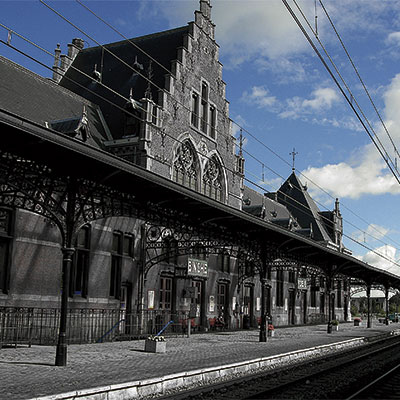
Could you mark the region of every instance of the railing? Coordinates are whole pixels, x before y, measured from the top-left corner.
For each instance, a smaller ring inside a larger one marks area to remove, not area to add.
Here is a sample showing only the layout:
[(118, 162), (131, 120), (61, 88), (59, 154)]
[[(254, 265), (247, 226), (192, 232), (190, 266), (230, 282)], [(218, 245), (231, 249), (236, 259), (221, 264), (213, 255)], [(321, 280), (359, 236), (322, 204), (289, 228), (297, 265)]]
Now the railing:
[[(102, 341), (128, 340), (156, 334), (171, 320), (173, 321), (162, 334), (167, 336), (176, 335), (182, 335), (185, 331), (187, 315), (185, 312), (179, 312), (174, 315), (165, 310), (150, 310), (139, 313), (135, 312), (129, 313), (124, 310), (90, 309), (82, 309), (78, 310), (68, 310), (67, 321), (67, 343), (90, 343)], [(21, 344), (36, 344), (53, 345), (57, 344), (60, 313), (59, 309), (27, 308), (18, 308), (0, 307), (0, 347)]]

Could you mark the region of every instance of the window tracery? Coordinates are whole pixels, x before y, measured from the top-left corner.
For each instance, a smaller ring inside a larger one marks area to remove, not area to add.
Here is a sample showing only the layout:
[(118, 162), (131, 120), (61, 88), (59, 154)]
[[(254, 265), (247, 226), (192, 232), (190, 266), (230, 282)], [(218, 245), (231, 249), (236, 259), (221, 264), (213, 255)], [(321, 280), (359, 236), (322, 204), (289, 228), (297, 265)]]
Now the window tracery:
[(173, 168), (174, 170), (174, 180), (177, 182), (194, 190), (197, 190), (198, 186), (198, 163), (196, 155), (192, 145), (189, 141), (184, 141), (179, 147), (176, 152), (176, 154)]
[(223, 175), (221, 166), (218, 160), (213, 157), (207, 163), (204, 171), (203, 178), (203, 188), (204, 194), (216, 200), (220, 201), (224, 201), (223, 190)]

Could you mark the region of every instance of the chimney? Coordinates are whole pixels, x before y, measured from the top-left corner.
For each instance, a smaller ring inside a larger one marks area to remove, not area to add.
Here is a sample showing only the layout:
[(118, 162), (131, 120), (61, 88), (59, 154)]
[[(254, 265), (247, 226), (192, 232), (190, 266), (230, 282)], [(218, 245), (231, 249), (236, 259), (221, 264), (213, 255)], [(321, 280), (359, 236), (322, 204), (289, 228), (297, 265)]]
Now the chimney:
[(79, 52), (83, 49), (84, 45), (84, 43), (83, 39), (78, 38), (74, 38), (72, 41), (72, 43), (68, 44), (68, 56), (71, 60), (71, 64)]
[(53, 80), (58, 83), (59, 82), (61, 78), (60, 71), (60, 57), (61, 53), (60, 44), (58, 43), (56, 48), (55, 51), (53, 70)]
[(79, 52), (83, 49), (84, 45), (83, 39), (76, 38), (72, 40), (72, 43), (68, 44), (68, 55), (61, 54), (60, 44), (57, 44), (57, 48), (55, 50), (55, 55), (53, 69), (53, 80), (58, 83), (61, 79), (63, 74), (67, 71)]

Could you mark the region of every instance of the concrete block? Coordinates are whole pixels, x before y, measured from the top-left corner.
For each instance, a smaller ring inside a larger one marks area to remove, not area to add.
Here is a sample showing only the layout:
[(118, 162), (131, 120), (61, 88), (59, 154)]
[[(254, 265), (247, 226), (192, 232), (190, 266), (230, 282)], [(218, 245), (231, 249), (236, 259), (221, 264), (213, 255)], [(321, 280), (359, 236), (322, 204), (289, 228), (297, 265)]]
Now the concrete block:
[(146, 339), (145, 342), (145, 350), (146, 352), (157, 353), (165, 353), (166, 351), (166, 342), (164, 341), (157, 341)]

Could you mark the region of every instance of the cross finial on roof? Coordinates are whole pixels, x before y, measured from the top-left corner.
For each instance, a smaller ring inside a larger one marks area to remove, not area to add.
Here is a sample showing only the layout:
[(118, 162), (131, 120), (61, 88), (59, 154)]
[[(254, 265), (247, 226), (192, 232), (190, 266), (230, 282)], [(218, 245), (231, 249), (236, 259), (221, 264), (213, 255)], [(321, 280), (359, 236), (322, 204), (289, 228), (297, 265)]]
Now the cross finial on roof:
[(290, 153), (288, 154), (291, 155), (292, 155), (292, 171), (295, 171), (295, 158), (298, 153), (298, 152), (295, 151), (295, 148), (292, 149), (294, 150)]

